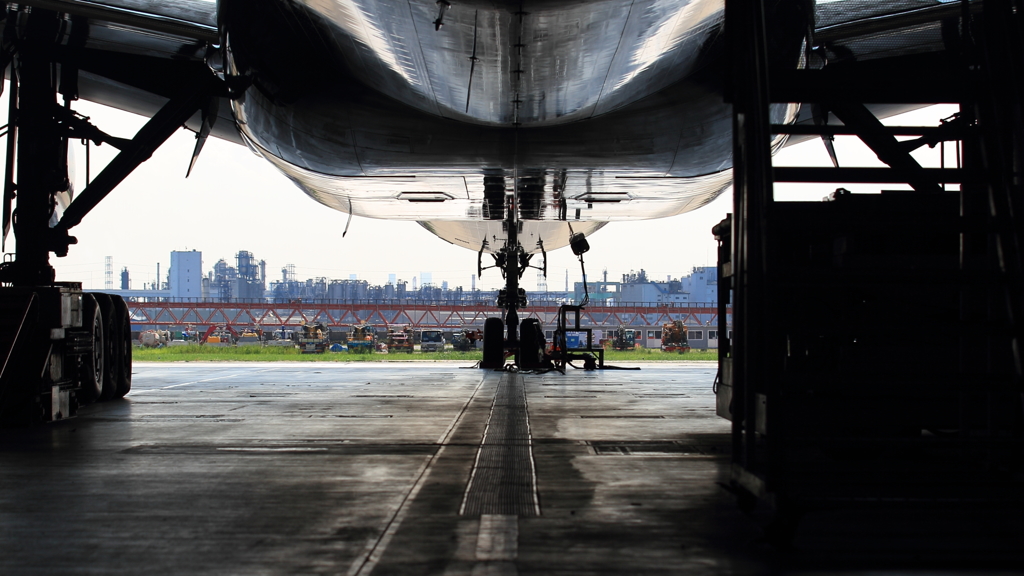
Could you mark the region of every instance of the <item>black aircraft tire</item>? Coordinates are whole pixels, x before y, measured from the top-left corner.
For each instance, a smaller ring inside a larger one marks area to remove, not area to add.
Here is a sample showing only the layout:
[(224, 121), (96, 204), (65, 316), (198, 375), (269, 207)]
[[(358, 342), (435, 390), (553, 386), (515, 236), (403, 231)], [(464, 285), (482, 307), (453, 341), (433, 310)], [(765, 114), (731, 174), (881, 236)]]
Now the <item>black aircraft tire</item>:
[(104, 353), (106, 369), (104, 375), (102, 390), (99, 400), (104, 401), (116, 397), (118, 379), (121, 368), (121, 324), (114, 321), (114, 305), (110, 295), (99, 293), (92, 293), (99, 305), (104, 322)]
[(481, 368), (490, 369), (497, 369), (502, 367), (504, 362), (504, 325), (501, 319), (496, 317), (485, 319), (483, 334), (483, 358), (480, 365)]
[(98, 303), (92, 294), (82, 294), (83, 327), (90, 335), (92, 352), (83, 358), (81, 385), (78, 401), (83, 405), (94, 402), (101, 396), (106, 369), (105, 325), (103, 321), (103, 315)]
[(133, 352), (130, 317), (128, 307), (121, 296), (113, 295), (114, 322), (120, 322), (121, 330), (119, 342), (120, 362), (116, 381), (115, 398), (122, 398), (131, 391), (132, 360), (132, 350)]
[(517, 354), (517, 364), (520, 369), (529, 370), (535, 369), (541, 366), (543, 359), (543, 334), (540, 328), (539, 320), (535, 318), (525, 318), (521, 324), (519, 350)]

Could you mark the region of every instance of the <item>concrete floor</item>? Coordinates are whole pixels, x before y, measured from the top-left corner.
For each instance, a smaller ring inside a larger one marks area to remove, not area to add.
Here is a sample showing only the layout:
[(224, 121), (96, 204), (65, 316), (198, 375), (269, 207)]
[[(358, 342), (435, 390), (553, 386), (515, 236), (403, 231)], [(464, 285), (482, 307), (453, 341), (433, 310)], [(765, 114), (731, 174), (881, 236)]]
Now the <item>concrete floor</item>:
[(711, 388), (717, 366), (707, 363), (647, 364), (642, 370), (511, 375), (442, 364), (181, 363), (135, 365), (133, 391), (125, 400), (86, 407), (75, 420), (32, 429), (0, 430), (0, 574), (440, 574), (451, 575), (596, 574), (1012, 574), (1023, 566), (1020, 514), (978, 519), (968, 513), (872, 514), (850, 511), (809, 516), (798, 531), (795, 550), (778, 551), (759, 540), (766, 513), (741, 515), (727, 489), (729, 423), (716, 417)]

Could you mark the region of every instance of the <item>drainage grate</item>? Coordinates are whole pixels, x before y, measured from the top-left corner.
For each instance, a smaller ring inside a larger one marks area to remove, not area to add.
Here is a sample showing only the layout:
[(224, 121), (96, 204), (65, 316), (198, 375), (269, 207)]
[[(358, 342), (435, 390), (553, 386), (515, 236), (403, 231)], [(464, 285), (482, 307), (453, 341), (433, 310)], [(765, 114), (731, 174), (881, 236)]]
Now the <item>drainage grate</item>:
[(686, 456), (704, 456), (721, 454), (715, 447), (702, 447), (690, 444), (683, 444), (671, 441), (638, 441), (626, 442), (604, 441), (590, 441), (589, 444), (594, 454), (599, 455), (608, 455), (661, 456), (665, 455)]
[(666, 416), (636, 415), (579, 415), (578, 418), (585, 419), (664, 419)]
[(489, 514), (536, 516), (540, 513), (536, 493), (531, 441), (524, 382), (522, 375), (506, 373), (502, 375), (496, 392), (485, 432), (464, 497), (460, 514), (470, 516)]

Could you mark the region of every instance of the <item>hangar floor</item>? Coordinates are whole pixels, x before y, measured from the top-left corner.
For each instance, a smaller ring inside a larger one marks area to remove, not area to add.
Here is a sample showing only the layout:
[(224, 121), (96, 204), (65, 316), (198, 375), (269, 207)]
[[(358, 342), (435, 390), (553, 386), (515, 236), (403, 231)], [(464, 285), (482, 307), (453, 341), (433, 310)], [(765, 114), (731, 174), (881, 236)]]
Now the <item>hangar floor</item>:
[(1023, 566), (1021, 515), (856, 512), (807, 515), (792, 550), (778, 551), (759, 540), (766, 513), (741, 514), (727, 489), (730, 423), (714, 416), (714, 363), (643, 364), (642, 370), (513, 375), (444, 364), (195, 363), (135, 365), (133, 391), (125, 400), (86, 407), (77, 419), (45, 427), (0, 431), (0, 574), (433, 574), (456, 575), (567, 574), (1008, 574)]

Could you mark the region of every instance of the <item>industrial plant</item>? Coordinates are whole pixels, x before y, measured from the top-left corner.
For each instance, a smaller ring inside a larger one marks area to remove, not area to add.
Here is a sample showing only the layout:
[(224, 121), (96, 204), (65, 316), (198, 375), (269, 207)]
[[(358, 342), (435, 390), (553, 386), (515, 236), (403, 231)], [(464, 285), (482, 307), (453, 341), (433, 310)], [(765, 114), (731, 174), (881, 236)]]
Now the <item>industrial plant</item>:
[[(233, 266), (222, 258), (204, 272), (202, 251), (171, 251), (169, 268), (159, 282), (140, 289), (130, 289), (130, 270), (122, 268), (120, 290), (106, 290), (133, 301), (144, 302), (168, 301), (181, 302), (289, 303), (294, 301), (343, 303), (368, 302), (431, 302), (470, 303), (493, 302), (499, 291), (476, 289), (476, 275), (471, 276), (471, 288), (451, 287), (447, 281), (434, 285), (431, 272), (424, 272), (408, 281), (391, 274), (385, 285), (373, 285), (352, 275), (347, 280), (322, 277), (298, 279), (294, 264), (285, 264), (276, 279), (268, 278), (267, 263), (245, 249), (236, 253)], [(575, 282), (571, 291), (546, 290), (527, 291), (529, 301), (555, 304), (582, 300), (588, 290), (591, 304), (597, 306), (684, 304), (699, 304), (711, 307), (717, 304), (717, 268), (708, 266), (695, 267), (686, 275), (656, 281), (643, 269), (625, 274), (617, 281), (609, 281), (607, 270), (599, 281)], [(161, 276), (157, 263), (157, 277)]]

